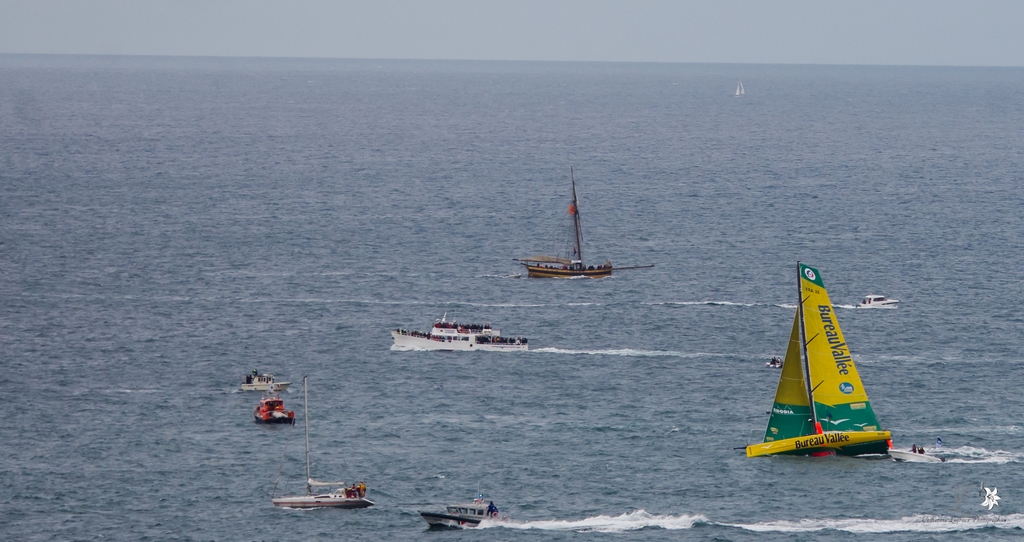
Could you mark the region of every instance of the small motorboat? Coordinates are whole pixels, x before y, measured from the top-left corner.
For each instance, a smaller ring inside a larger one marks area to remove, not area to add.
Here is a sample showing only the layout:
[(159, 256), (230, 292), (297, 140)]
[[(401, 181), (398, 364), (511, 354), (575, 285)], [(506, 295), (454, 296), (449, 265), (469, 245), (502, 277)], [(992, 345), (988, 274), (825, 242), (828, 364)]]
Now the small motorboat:
[(260, 374), (254, 369), (251, 374), (247, 374), (240, 387), (241, 391), (267, 391), (278, 392), (286, 390), (292, 382), (276, 382), (273, 374)]
[(259, 404), (254, 411), (254, 418), (256, 423), (265, 424), (293, 424), (295, 415), (294, 411), (285, 410), (282, 399), (279, 396), (271, 394), (262, 398)]
[(765, 365), (770, 368), (781, 368), (783, 365), (783, 359), (778, 356), (773, 356)]
[(866, 295), (858, 306), (861, 308), (895, 308), (899, 302), (899, 300), (886, 298), (885, 296), (871, 294)]
[(420, 512), (421, 517), (426, 521), (431, 528), (470, 528), (479, 526), (482, 520), (488, 520), (505, 521), (509, 518), (500, 515), (497, 508), (492, 501), (488, 503), (481, 496), (472, 502), (447, 505), (445, 512)]
[(926, 453), (924, 447), (918, 447), (915, 445), (909, 450), (904, 450), (888, 449), (888, 455), (898, 462), (940, 463), (946, 460)]

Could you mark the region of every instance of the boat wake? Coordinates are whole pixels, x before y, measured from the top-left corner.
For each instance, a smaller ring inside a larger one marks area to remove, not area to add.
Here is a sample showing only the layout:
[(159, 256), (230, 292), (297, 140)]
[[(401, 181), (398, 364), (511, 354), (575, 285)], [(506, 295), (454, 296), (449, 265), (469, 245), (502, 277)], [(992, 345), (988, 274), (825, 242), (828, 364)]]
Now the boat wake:
[(683, 514), (676, 516), (651, 514), (642, 509), (616, 516), (602, 515), (576, 520), (502, 521), (482, 521), (479, 528), (507, 528), (512, 529), (612, 533), (634, 531), (649, 528), (672, 530), (690, 529), (699, 524), (743, 529), (748, 531), (789, 533), (812, 532), (832, 530), (854, 533), (893, 533), (904, 532), (937, 533), (958, 532), (990, 528), (1007, 529), (1024, 529), (1024, 514), (1008, 514), (1004, 515), (988, 514), (972, 517), (943, 516), (922, 514), (887, 520), (866, 518), (782, 520), (744, 524), (740, 523), (712, 522), (706, 516)]
[[(701, 301), (676, 301), (654, 302), (643, 303), (644, 305), (653, 306), (662, 306), (666, 305), (683, 306), (698, 306), (702, 305), (709, 306), (742, 307), (774, 307), (786, 309), (796, 309), (796, 304), (790, 303), (766, 303), (762, 302), (746, 303), (729, 301), (711, 300), (703, 300)], [(833, 304), (833, 307), (845, 309), (855, 309), (859, 307), (858, 305), (853, 305)]]
[(699, 352), (658, 351), (630, 349), (607, 349), (585, 350), (578, 350), (549, 347), (532, 349), (528, 352), (537, 353), (546, 353), (582, 355), (599, 355), (622, 356), (645, 357), (673, 357), (690, 358), (712, 356), (726, 356), (727, 354)]
[(866, 519), (862, 518), (850, 519), (805, 519), (797, 521), (784, 520), (749, 524), (738, 524), (718, 523), (718, 525), (740, 528), (746, 530), (760, 532), (811, 532), (829, 530), (842, 531), (854, 533), (883, 533), (906, 532), (939, 533), (964, 531), (989, 528), (1012, 529), (1024, 529), (1024, 514), (1011, 514), (1003, 515), (987, 514), (982, 516), (970, 517), (963, 517), (928, 515), (916, 515), (890, 520)]
[(955, 448), (943, 448), (937, 452), (944, 457), (947, 463), (992, 463), (996, 464), (1017, 463), (1024, 462), (1024, 453), (999, 450), (989, 451), (983, 448), (978, 448), (966, 446)]
[(767, 303), (744, 303), (728, 301), (704, 300), (700, 301), (676, 301), (654, 302), (644, 303), (645, 305), (656, 306), (668, 305), (683, 306), (697, 306), (701, 305), (716, 306), (756, 307), (762, 306), (767, 307), (773, 307), (792, 308), (785, 304)]
[(500, 527), (524, 530), (542, 530), (610, 533), (631, 531), (648, 528), (658, 528), (670, 530), (688, 529), (699, 523), (708, 523), (707, 518), (701, 515), (681, 515), (677, 516), (663, 515), (653, 515), (641, 509), (617, 516), (607, 516), (603, 515), (577, 520), (506, 521), (482, 521), (479, 527), (484, 528)]

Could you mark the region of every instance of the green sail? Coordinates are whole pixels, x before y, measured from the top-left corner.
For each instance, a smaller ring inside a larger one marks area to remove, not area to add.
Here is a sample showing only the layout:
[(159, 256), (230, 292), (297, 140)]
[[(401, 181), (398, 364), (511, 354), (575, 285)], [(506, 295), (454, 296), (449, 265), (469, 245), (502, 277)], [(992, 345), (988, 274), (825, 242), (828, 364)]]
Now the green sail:
[(785, 357), (772, 410), (765, 433), (763, 442), (765, 442), (814, 434), (815, 428), (811, 420), (810, 408), (801, 360), (801, 351), (799, 325), (799, 314), (796, 313)]

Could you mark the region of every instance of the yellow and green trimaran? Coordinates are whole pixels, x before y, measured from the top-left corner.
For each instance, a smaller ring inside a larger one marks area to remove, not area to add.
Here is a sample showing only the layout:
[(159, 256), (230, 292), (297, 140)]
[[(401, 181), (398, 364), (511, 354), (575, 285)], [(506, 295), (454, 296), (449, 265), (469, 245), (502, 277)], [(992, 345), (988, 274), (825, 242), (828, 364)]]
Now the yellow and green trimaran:
[(771, 413), (762, 443), (746, 446), (747, 457), (783, 454), (792, 455), (842, 455), (885, 454), (890, 446), (890, 432), (882, 430), (871, 406), (818, 270), (797, 262), (800, 297)]

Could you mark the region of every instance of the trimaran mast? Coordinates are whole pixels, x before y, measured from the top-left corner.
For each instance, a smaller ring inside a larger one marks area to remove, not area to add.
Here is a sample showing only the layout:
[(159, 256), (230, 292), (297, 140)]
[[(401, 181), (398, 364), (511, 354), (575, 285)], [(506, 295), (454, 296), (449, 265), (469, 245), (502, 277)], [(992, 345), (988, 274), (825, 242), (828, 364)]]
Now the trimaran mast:
[(307, 475), (306, 480), (307, 492), (307, 496), (312, 495), (310, 480), (311, 480), (310, 463), (310, 457), (308, 417), (308, 397), (307, 378), (305, 374), (303, 377), (304, 401), (305, 440), (305, 447), (306, 469)]
[(570, 166), (570, 170), (572, 185), (572, 205), (575, 235), (575, 246), (577, 254), (577, 258), (582, 264), (581, 230), (581, 226), (579, 212), (579, 205), (574, 180), (573, 168)]
[(800, 263), (798, 260), (797, 264), (798, 276), (798, 307), (799, 323), (802, 351), (802, 365), (803, 373), (810, 409), (811, 421), (816, 431), (819, 427), (816, 415), (811, 384), (807, 346), (808, 342), (806, 338), (804, 319), (804, 312), (803, 308), (804, 302), (802, 291), (802, 278), (800, 275)]

